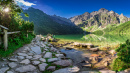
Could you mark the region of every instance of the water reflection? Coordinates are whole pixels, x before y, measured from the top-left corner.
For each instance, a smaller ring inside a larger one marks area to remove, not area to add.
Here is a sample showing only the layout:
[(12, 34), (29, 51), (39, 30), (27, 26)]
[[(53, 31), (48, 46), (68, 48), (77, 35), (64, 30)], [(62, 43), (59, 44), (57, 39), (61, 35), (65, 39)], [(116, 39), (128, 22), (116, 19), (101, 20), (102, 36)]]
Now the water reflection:
[(91, 43), (95, 45), (101, 45), (101, 46), (105, 45), (109, 46), (110, 45), (116, 45), (122, 43), (123, 43), (128, 39), (130, 39), (130, 34), (111, 34), (97, 35), (93, 34), (83, 35), (79, 34), (81, 35), (56, 35), (56, 38), (58, 38), (62, 40), (76, 42), (87, 43)]

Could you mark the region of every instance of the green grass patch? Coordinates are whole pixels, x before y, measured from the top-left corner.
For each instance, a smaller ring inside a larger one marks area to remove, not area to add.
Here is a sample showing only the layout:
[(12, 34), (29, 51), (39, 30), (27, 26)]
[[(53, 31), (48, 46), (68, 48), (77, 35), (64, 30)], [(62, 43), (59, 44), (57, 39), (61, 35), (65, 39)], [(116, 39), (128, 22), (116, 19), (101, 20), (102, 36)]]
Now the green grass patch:
[(13, 52), (17, 50), (19, 48), (26, 44), (29, 44), (31, 41), (35, 36), (31, 34), (30, 35), (29, 33), (28, 38), (25, 36), (23, 36), (24, 39), (19, 38), (21, 37), (17, 37), (13, 39), (9, 39), (8, 46), (8, 48), (5, 52), (3, 45), (3, 43), (0, 47), (0, 57), (4, 57), (11, 56)]

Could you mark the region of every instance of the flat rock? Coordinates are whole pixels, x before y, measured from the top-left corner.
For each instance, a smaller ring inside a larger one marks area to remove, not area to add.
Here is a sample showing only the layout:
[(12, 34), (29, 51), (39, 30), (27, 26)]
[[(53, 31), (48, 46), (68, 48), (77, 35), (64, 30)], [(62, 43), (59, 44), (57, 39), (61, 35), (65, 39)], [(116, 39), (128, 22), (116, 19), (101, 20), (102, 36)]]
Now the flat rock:
[(36, 65), (40, 64), (40, 61), (32, 61), (33, 66), (34, 65)]
[(15, 72), (9, 71), (6, 72), (9, 73), (13, 73)]
[(51, 47), (50, 51), (55, 52), (57, 51), (57, 49), (53, 47)]
[(91, 64), (87, 64), (83, 65), (83, 67), (90, 67), (91, 69)]
[(47, 70), (54, 71), (56, 68), (56, 66), (49, 66), (47, 69)]
[(42, 57), (42, 55), (35, 55), (34, 54), (33, 59), (38, 59)]
[(113, 54), (111, 55), (116, 54), (116, 51), (115, 50), (111, 50), (107, 52), (111, 54)]
[(48, 62), (54, 62), (60, 60), (57, 58), (52, 58), (48, 59)]
[(9, 59), (9, 61), (15, 62), (19, 61), (16, 59)]
[(24, 56), (18, 56), (18, 60), (19, 59), (23, 60), (24, 58)]
[(33, 57), (31, 56), (26, 56), (26, 59), (31, 59)]
[(39, 46), (35, 46), (37, 47), (32, 47), (31, 50), (35, 52), (37, 54), (41, 54), (41, 50)]
[(65, 68), (57, 70), (51, 73), (78, 73), (79, 70), (81, 70), (77, 67), (75, 66), (71, 68)]
[(33, 56), (33, 53), (28, 53), (29, 56)]
[(81, 71), (83, 72), (78, 72), (81, 73), (100, 73), (97, 71)]
[(89, 50), (93, 51), (94, 52), (99, 51), (99, 50), (98, 46), (97, 48), (90, 48)]
[(117, 73), (115, 71), (107, 70), (99, 70), (99, 72), (104, 73)]
[(39, 63), (39, 67), (40, 71), (45, 71), (45, 69), (48, 64), (44, 63), (40, 64)]
[(46, 55), (45, 53), (44, 58), (52, 58), (52, 53), (50, 52), (46, 52)]
[(43, 62), (46, 62), (46, 59), (42, 58), (38, 59)]
[(59, 58), (63, 58), (65, 56), (62, 54), (56, 54), (55, 56)]
[(30, 60), (28, 59), (26, 59), (22, 61), (19, 63), (25, 64), (29, 64), (30, 62)]
[(20, 56), (29, 56), (27, 54), (23, 53), (16, 53)]
[(72, 66), (72, 60), (62, 60), (55, 62), (52, 64), (59, 65), (64, 67), (68, 66)]
[(7, 64), (12, 68), (16, 67), (18, 65), (14, 62)]
[(25, 47), (24, 51), (25, 50), (26, 51), (30, 51), (30, 48), (29, 47)]
[(0, 71), (0, 73), (5, 73), (8, 69), (9, 71), (9, 67), (4, 67), (6, 68), (1, 68)]
[(17, 70), (14, 71), (19, 72), (21, 73), (22, 72), (28, 72), (33, 71), (37, 68), (35, 66), (31, 65), (26, 65), (28, 66), (23, 66), (15, 69)]

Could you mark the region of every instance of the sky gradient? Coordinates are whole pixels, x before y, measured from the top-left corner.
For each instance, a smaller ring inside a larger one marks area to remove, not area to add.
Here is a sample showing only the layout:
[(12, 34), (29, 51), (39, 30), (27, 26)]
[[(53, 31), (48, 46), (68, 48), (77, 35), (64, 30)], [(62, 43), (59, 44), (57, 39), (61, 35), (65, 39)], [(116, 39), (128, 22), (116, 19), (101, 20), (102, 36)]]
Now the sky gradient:
[(29, 3), (31, 3), (33, 4), (27, 7), (33, 7), (41, 10), (47, 14), (52, 15), (56, 14), (57, 15), (63, 17), (69, 18), (77, 15), (80, 15), (86, 12), (90, 12), (89, 13), (93, 11), (97, 11), (101, 8), (106, 8), (104, 9), (112, 10), (119, 14), (123, 13), (126, 16), (130, 18), (130, 0), (21, 0)]

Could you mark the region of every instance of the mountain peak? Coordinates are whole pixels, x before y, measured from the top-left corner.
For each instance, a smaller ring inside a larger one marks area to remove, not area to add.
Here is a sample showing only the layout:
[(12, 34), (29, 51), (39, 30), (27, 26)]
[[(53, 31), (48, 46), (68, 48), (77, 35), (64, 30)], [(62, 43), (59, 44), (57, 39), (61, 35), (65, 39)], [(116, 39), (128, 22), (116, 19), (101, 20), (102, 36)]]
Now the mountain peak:
[(103, 8), (101, 8), (101, 10), (100, 8), (98, 12), (102, 12), (100, 13), (105, 12), (109, 12), (107, 9)]
[(124, 16), (122, 12), (120, 16)]
[(86, 12), (82, 15), (89, 15), (91, 13), (88, 12)]
[(115, 13), (115, 12), (111, 10), (109, 13)]

